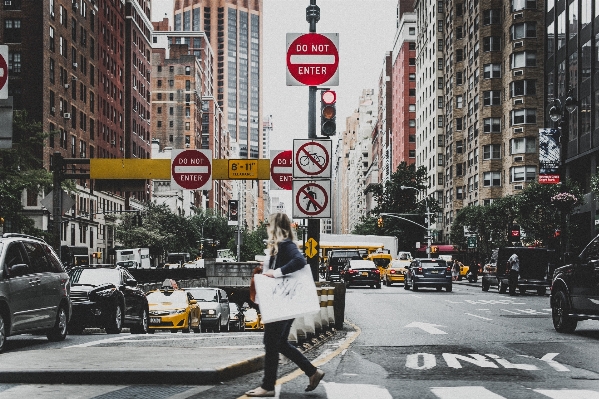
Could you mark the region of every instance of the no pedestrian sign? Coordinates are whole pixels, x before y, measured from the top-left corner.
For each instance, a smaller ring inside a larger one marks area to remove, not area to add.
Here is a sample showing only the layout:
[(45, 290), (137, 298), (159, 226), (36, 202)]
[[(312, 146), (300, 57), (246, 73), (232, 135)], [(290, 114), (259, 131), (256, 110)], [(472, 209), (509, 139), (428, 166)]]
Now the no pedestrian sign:
[(210, 190), (212, 185), (212, 164), (211, 157), (212, 155), (210, 150), (173, 150), (171, 161), (171, 184), (172, 188), (190, 190)]
[(338, 33), (328, 33), (324, 34), (312, 33), (303, 34), (295, 33), (287, 33), (287, 52), (286, 56), (287, 72), (286, 84), (289, 86), (317, 86), (321, 85), (334, 86), (339, 86), (339, 57), (338, 50), (339, 42)]
[(293, 180), (293, 203), (292, 218), (331, 218), (331, 212), (330, 199), (331, 183), (330, 179), (324, 180), (305, 181)]

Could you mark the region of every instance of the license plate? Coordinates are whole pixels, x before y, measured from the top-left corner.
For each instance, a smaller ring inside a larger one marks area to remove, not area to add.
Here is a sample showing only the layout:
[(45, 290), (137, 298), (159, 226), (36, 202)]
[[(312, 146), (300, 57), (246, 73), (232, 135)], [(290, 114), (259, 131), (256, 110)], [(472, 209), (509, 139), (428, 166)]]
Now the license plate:
[(150, 318), (150, 323), (153, 324), (160, 324), (161, 322), (161, 318)]
[(438, 274), (438, 270), (432, 270), (431, 273), (434, 274)]
[(362, 274), (360, 275), (367, 277), (368, 276), (368, 272), (362, 272)]

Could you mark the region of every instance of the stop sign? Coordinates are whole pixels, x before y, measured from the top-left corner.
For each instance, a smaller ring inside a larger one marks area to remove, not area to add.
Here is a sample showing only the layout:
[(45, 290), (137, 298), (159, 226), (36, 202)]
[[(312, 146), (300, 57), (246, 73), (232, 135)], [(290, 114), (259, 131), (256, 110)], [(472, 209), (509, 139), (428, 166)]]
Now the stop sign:
[(271, 189), (292, 190), (292, 174), (293, 170), (292, 159), (292, 150), (281, 151), (271, 150), (271, 164), (270, 168), (271, 174), (271, 183)]
[(286, 59), (287, 67), (287, 85), (303, 85), (316, 86), (325, 84), (334, 86), (338, 85), (338, 67), (339, 63), (338, 44), (338, 34), (320, 34), (316, 33), (298, 34), (287, 33), (287, 55)]
[(171, 160), (171, 186), (181, 189), (194, 190), (200, 189), (205, 190), (211, 189), (212, 181), (212, 169), (211, 154), (210, 150), (173, 150)]

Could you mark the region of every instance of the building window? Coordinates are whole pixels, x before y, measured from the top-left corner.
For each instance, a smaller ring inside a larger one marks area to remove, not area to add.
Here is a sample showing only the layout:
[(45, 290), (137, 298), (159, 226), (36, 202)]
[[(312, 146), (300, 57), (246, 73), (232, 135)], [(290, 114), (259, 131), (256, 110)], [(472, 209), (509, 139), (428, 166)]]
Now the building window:
[[(443, 126), (444, 118), (443, 120), (443, 115), (439, 115), (437, 118), (437, 127), (442, 128)], [(440, 138), (443, 136), (439, 136)]]
[(174, 127), (174, 121), (170, 120), (172, 121), (169, 121), (169, 127), (172, 127), (170, 128)]
[(459, 40), (463, 38), (463, 34), (462, 27), (456, 27), (456, 39)]
[(438, 109), (443, 109), (443, 98), (442, 96), (438, 96)]
[(524, 154), (528, 153), (533, 154), (537, 152), (536, 143), (536, 139), (533, 137), (525, 137), (523, 138), (516, 138), (511, 140), (511, 154)]
[(21, 72), (21, 53), (19, 52), (9, 52), (8, 61), (8, 69), (11, 73), (16, 74), (20, 74)]
[(511, 176), (512, 182), (532, 181), (536, 179), (536, 166), (519, 166), (517, 167), (511, 167)]
[(461, 140), (457, 140), (456, 143), (456, 154), (461, 154), (463, 151), (463, 141)]
[(409, 104), (409, 112), (415, 112), (416, 110), (416, 105), (414, 104)]
[(528, 95), (536, 95), (536, 80), (528, 79), (524, 80), (513, 81), (510, 85), (511, 98), (512, 97)]
[(190, 75), (191, 73), (191, 68), (188, 66), (186, 66), (185, 69), (185, 75)]
[(416, 30), (415, 27), (409, 27), (409, 34), (410, 36), (414, 36), (416, 34)]
[(483, 51), (485, 52), (496, 51), (500, 51), (500, 37), (498, 36), (491, 36), (489, 37), (484, 37), (483, 40)]
[(535, 9), (537, 8), (536, 4), (536, 0), (512, 0), (512, 12), (518, 11), (526, 9)]
[(411, 81), (415, 81), (416, 79), (416, 74), (414, 73), (410, 73), (409, 76), (409, 80)]
[(483, 186), (487, 187), (494, 186), (500, 186), (501, 184), (500, 172), (485, 172), (483, 175)]
[(511, 57), (511, 61), (512, 69), (517, 68), (528, 67), (532, 67), (536, 66), (536, 52), (530, 51), (524, 51), (522, 52), (512, 53)]
[(185, 130), (190, 130), (190, 122), (185, 122)]
[(527, 124), (536, 124), (536, 109), (520, 109), (511, 111), (512, 121), (512, 125)]
[(463, 97), (462, 95), (458, 95), (457, 97), (456, 95), (456, 107), (457, 109), (461, 109), (463, 106)]
[(438, 166), (442, 166), (444, 165), (443, 158), (443, 154), (437, 154), (437, 164)]
[(456, 118), (456, 131), (462, 131), (463, 129), (463, 119), (461, 118)]
[(501, 103), (500, 95), (501, 91), (485, 91), (483, 92), (484, 102), (484, 106), (500, 105)]
[(417, 64), (416, 63), (415, 58), (409, 58), (409, 65), (413, 66)]
[(416, 156), (416, 151), (414, 150), (409, 150), (409, 158), (415, 158)]
[(498, 9), (487, 9), (489, 10), (484, 10), (483, 15), (483, 25), (498, 24), (500, 23), (500, 10)]
[(483, 129), (484, 133), (500, 133), (501, 131), (501, 118), (485, 118), (483, 121), (484, 124)]
[(537, 38), (536, 30), (536, 26), (537, 28), (536, 22), (524, 22), (522, 23), (513, 24), (510, 30), (512, 40), (517, 40), (525, 38)]
[(457, 49), (456, 52), (456, 62), (460, 62), (463, 61), (463, 50), (461, 49)]
[(499, 144), (492, 144), (488, 145), (484, 145), (483, 148), (483, 160), (500, 159), (501, 157), (501, 145)]
[(499, 78), (501, 78), (501, 64), (485, 64), (483, 67), (483, 75), (484, 79)]
[(409, 122), (409, 127), (415, 127), (416, 125), (416, 121), (414, 119), (410, 119)]
[(416, 50), (416, 43), (414, 42), (409, 42), (408, 45), (408, 49), (411, 50)]
[(463, 73), (461, 72), (456, 72), (456, 85), (462, 85), (463, 83)]
[(409, 89), (409, 96), (415, 96), (416, 94), (416, 90), (414, 89)]

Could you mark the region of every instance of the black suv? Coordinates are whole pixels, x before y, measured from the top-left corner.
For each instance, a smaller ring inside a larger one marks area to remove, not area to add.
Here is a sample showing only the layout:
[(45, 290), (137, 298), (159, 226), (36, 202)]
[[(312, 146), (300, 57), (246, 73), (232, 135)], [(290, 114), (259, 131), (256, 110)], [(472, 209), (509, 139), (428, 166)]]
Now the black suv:
[(6, 233), (0, 237), (0, 352), (4, 351), (6, 344), (6, 338), (12, 335), (37, 332), (45, 332), (50, 341), (59, 341), (64, 340), (67, 334), (67, 324), (71, 314), (71, 303), (69, 299), (69, 277), (52, 248), (41, 239), (21, 234), (11, 233)]
[(331, 250), (328, 255), (326, 267), (326, 280), (329, 281), (337, 280), (341, 280), (341, 272), (349, 262), (349, 260), (362, 260), (363, 258), (360, 254), (358, 250)]
[(71, 277), (71, 298), (73, 305), (73, 316), (68, 326), (69, 333), (79, 334), (87, 327), (103, 327), (108, 334), (119, 334), (123, 327), (130, 327), (132, 333), (144, 334), (148, 332), (149, 316), (148, 302), (144, 291), (139, 286), (129, 271), (122, 267), (109, 265), (105, 267), (75, 267), (68, 272)]
[(552, 281), (550, 302), (552, 310), (552, 317), (555, 330), (559, 332), (570, 333), (576, 329), (578, 321), (588, 319), (599, 320), (599, 234), (585, 248), (577, 258), (567, 260), (567, 265), (557, 268), (554, 272)]

